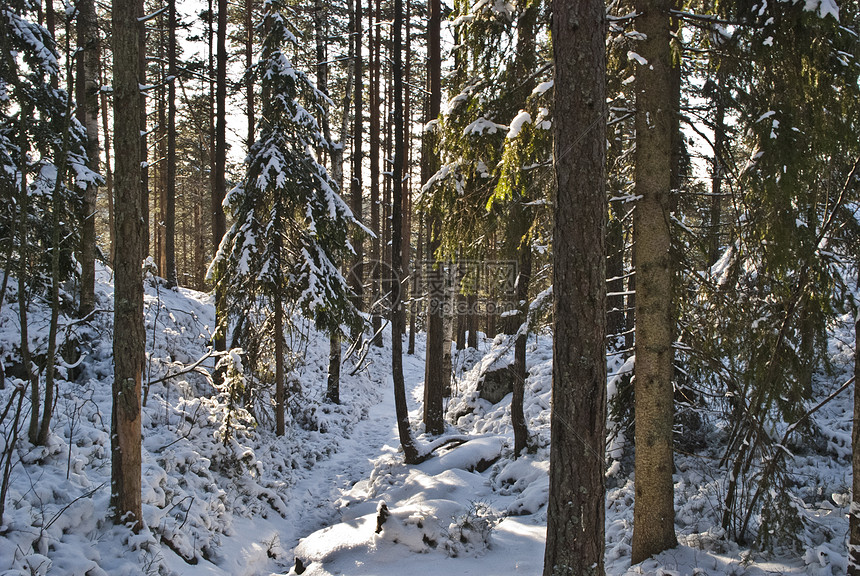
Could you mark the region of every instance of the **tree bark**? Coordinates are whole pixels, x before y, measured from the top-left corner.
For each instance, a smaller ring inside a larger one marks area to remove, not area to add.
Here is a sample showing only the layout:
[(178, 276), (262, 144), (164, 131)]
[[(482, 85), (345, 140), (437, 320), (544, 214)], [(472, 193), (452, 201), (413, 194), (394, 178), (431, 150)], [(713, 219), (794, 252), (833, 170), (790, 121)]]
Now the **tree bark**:
[[(352, 153), (350, 197), (350, 207), (356, 220), (362, 222), (363, 202), (363, 179), (362, 175), (363, 153), (363, 72), (362, 49), (362, 7), (361, 0), (355, 0), (354, 19), (354, 98), (353, 138)], [(354, 303), (357, 309), (364, 310), (364, 292), (363, 288), (364, 274), (363, 260), (364, 256), (363, 243), (363, 233), (356, 229), (353, 234), (352, 245), (355, 251), (351, 272), (348, 279), (355, 296)]]
[[(148, 137), (147, 124), (147, 99), (145, 91), (139, 90), (139, 113), (140, 155), (141, 168), (140, 173), (140, 179), (141, 185), (140, 189), (141, 199), (138, 201), (142, 209), (143, 227), (143, 239), (140, 246), (141, 256), (141, 261), (150, 254), (149, 247), (150, 242), (149, 225), (150, 220), (149, 195)], [(138, 0), (138, 5), (137, 17), (140, 24), (138, 28), (138, 59), (139, 81), (141, 86), (146, 85), (147, 79), (146, 49), (147, 39), (146, 26), (143, 19), (146, 14), (145, 0)]]
[[(216, 252), (226, 231), (226, 220), (222, 205), (226, 192), (226, 88), (227, 50), (226, 45), (228, 0), (218, 0), (217, 47), (216, 61), (217, 61), (215, 104), (215, 138), (214, 165), (211, 200), (213, 253)], [(214, 340), (215, 350), (226, 351), (226, 313), (223, 289), (215, 286), (216, 331)]]
[(163, 273), (169, 288), (177, 287), (176, 256), (176, 246), (175, 242), (176, 228), (176, 112), (176, 77), (177, 73), (176, 34), (177, 21), (176, 10), (176, 0), (168, 0), (168, 78), (167, 113), (167, 150), (166, 167), (167, 171), (164, 213), (164, 239), (165, 269)]
[[(77, 44), (82, 53), (78, 54), (76, 83), (77, 117), (80, 123), (85, 127), (87, 135), (87, 166), (95, 172), (99, 172), (99, 95), (100, 41), (94, 0), (80, 0), (77, 21)], [(95, 223), (96, 205), (98, 186), (90, 182), (83, 194), (83, 216), (81, 227), (80, 263), (81, 267), (81, 291), (79, 307), (79, 316), (86, 317), (93, 311), (94, 305), (96, 238)]]
[(419, 459), (418, 451), (414, 444), (411, 433), (402, 363), (402, 333), (405, 319), (401, 296), (400, 280), (402, 273), (402, 194), (404, 154), (406, 145), (403, 136), (403, 113), (402, 106), (403, 94), (402, 43), (403, 7), (402, 0), (394, 0), (394, 40), (393, 45), (394, 133), (395, 139), (393, 160), (392, 261), (393, 273), (390, 282), (389, 290), (392, 294), (391, 321), (392, 349), (392, 364), (396, 415), (401, 446), (404, 452), (404, 458), (407, 464), (417, 463)]
[(639, 52), (649, 64), (638, 66), (636, 73), (636, 109), (635, 194), (639, 197), (634, 214), (634, 256), (636, 265), (635, 384), (635, 495), (632, 563), (638, 563), (677, 544), (674, 528), (673, 443), (673, 360), (672, 275), (670, 255), (670, 223), (673, 145), (672, 70), (670, 47), (670, 0), (637, 0), (637, 30), (647, 38), (640, 43)]
[[(371, 241), (371, 276), (371, 317), (373, 334), (378, 333), (382, 323), (379, 307), (381, 272), (381, 248), (382, 228), (380, 220), (380, 112), (381, 102), (379, 98), (381, 70), (380, 62), (381, 50), (381, 1), (376, 0), (374, 13), (376, 24), (375, 28), (373, 18), (369, 17), (370, 52), (369, 57), (369, 86), (368, 105), (370, 117), (369, 138), (370, 211), (371, 229), (376, 236)], [(382, 347), (382, 336), (373, 339), (374, 346)], [(367, 10), (370, 17), (372, 11)]]
[[(427, 336), (424, 399), (424, 420), (426, 432), (440, 435), (443, 431), (443, 397), (444, 381), (443, 368), (444, 328), (443, 324), (444, 280), (441, 264), (433, 267), (425, 266), (428, 282)], [(438, 119), (441, 108), (441, 0), (430, 0), (427, 28), (429, 98), (428, 112), (425, 124)], [(439, 168), (439, 160), (436, 148), (438, 140), (438, 127), (424, 132), (424, 141), (422, 147), (422, 181), (426, 183)], [(432, 209), (427, 215), (427, 252), (424, 259), (428, 262), (435, 262), (441, 242), (441, 214)]]
[[(848, 576), (860, 576), (860, 385), (857, 384), (860, 380), (860, 301), (855, 306), (855, 347), (854, 370), (854, 399), (852, 437), (852, 500), (849, 513)], [(860, 281), (860, 266), (858, 266), (858, 281)]]
[(112, 454), (111, 502), (117, 522), (128, 524), (136, 531), (141, 527), (141, 378), (144, 359), (143, 290), (141, 267), (144, 250), (146, 221), (144, 206), (147, 196), (142, 192), (141, 108), (143, 101), (140, 93), (141, 79), (140, 60), (140, 8), (137, 0), (115, 0), (112, 11), (113, 35), (114, 142), (116, 211), (115, 216), (116, 236), (114, 327), (114, 372), (111, 446)]
[(553, 246), (553, 312), (554, 324), (550, 475), (544, 576), (588, 576), (604, 574), (604, 529), (605, 507), (604, 465), (606, 432), (605, 288), (605, 222), (607, 210), (605, 192), (605, 4), (597, 1), (573, 3), (557, 0), (553, 2), (552, 36), (555, 65), (554, 156), (557, 191), (554, 206)]

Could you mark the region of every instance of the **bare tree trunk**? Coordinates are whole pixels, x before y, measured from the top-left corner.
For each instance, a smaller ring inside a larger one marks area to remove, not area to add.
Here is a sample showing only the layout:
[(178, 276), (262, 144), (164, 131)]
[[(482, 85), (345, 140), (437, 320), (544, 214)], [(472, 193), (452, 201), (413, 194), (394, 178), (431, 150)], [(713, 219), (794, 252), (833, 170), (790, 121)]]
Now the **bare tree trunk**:
[[(253, 47), (254, 33), (253, 12), (254, 0), (245, 0), (244, 20), (245, 32), (245, 66), (246, 70), (252, 69), (254, 56)], [(255, 112), (254, 107), (255, 99), (253, 79), (248, 78), (246, 87), (247, 129), (246, 146), (249, 151), (254, 141), (255, 127)], [(326, 67), (324, 61), (319, 59), (319, 42), (318, 44), (318, 66)], [(325, 82), (321, 82), (320, 87), (325, 86)], [(319, 0), (314, 4), (319, 5)]]
[(167, 178), (165, 195), (164, 220), (164, 241), (165, 269), (163, 273), (169, 288), (175, 287), (178, 282), (176, 268), (176, 249), (175, 245), (176, 225), (176, 130), (175, 126), (176, 118), (176, 77), (177, 73), (176, 34), (177, 21), (176, 10), (176, 0), (168, 0), (168, 74), (167, 119)]
[[(72, 62), (68, 60), (66, 69), (67, 85), (67, 98), (65, 110), (62, 143), (59, 153), (59, 162), (53, 190), (52, 212), (51, 295), (51, 312), (47, 347), (45, 373), (45, 392), (42, 418), (36, 443), (42, 446), (47, 445), (54, 405), (56, 365), (56, 345), (60, 308), (60, 279), (61, 221), (65, 208), (63, 188), (63, 180), (67, 172), (73, 109), (72, 111), (74, 87), (74, 79), (72, 73)], [(66, 35), (66, 53), (71, 55), (70, 24), (67, 20)]]
[[(368, 12), (370, 49), (369, 54), (369, 86), (368, 105), (370, 117), (369, 133), (370, 217), (370, 226), (376, 237), (371, 239), (371, 266), (370, 275), (371, 293), (370, 297), (371, 305), (370, 310), (373, 334), (377, 334), (381, 327), (382, 319), (377, 301), (380, 297), (381, 265), (382, 258), (381, 247), (382, 231), (380, 211), (380, 111), (381, 103), (380, 99), (381, 71), (380, 61), (381, 53), (381, 0), (376, 0), (373, 14), (375, 14), (375, 26), (370, 8)], [(373, 340), (374, 345), (382, 347), (381, 335)]]
[[(149, 195), (148, 139), (147, 132), (147, 100), (145, 91), (139, 90), (140, 105), (139, 110), (140, 156), (141, 167), (140, 174), (140, 180), (141, 184), (140, 193), (142, 197), (140, 201), (144, 226), (143, 231), (143, 240), (140, 246), (141, 254), (141, 260), (145, 259), (150, 253), (150, 245), (149, 224), (150, 220)], [(143, 20), (146, 13), (145, 0), (138, 0), (138, 13), (137, 17), (140, 23), (138, 30), (138, 65), (140, 86), (146, 85), (147, 79), (146, 74), (147, 70), (146, 63), (146, 43), (147, 39), (146, 26)]]
[[(354, 75), (355, 79), (354, 88), (354, 113), (350, 197), (350, 206), (354, 216), (358, 221), (362, 221), (363, 205), (363, 179), (362, 175), (363, 155), (363, 76), (362, 43), (363, 30), (361, 0), (355, 0), (354, 17)], [(356, 230), (353, 235), (352, 244), (355, 251), (352, 268), (348, 280), (355, 295), (354, 304), (360, 310), (364, 310), (364, 295), (363, 236), (361, 230)]]
[[(852, 500), (849, 515), (848, 576), (860, 576), (860, 383), (860, 331), (860, 302), (855, 302), (855, 347), (854, 370), (854, 399), (852, 437)], [(858, 283), (860, 283), (860, 262), (858, 262)]]
[(25, 120), (33, 114), (33, 103), (26, 102), (21, 112), (19, 148), (20, 156), (19, 218), (18, 225), (19, 244), (18, 293), (19, 318), (20, 326), (20, 353), (26, 379), (30, 387), (31, 397), (31, 411), (28, 432), (28, 438), (31, 443), (36, 444), (38, 439), (39, 419), (41, 399), (39, 380), (32, 370), (31, 354), (29, 343), (29, 327), (27, 309), (27, 280), (30, 276), (29, 261), (29, 197), (27, 180), (28, 170), (28, 151), (27, 133)]
[(605, 177), (605, 4), (598, 1), (573, 3), (557, 0), (553, 2), (552, 36), (555, 65), (554, 158), (557, 191), (554, 206), (553, 246), (553, 319), (554, 325), (550, 479), (544, 576), (595, 576), (604, 574), (604, 546), (605, 491), (604, 478), (606, 391), (605, 328), (605, 222), (606, 214)]
[[(82, 0), (78, 5), (79, 12), (77, 19), (77, 44), (82, 53), (78, 55), (76, 84), (77, 116), (80, 123), (85, 127), (87, 135), (87, 166), (95, 172), (99, 172), (99, 82), (101, 49), (94, 0)], [(95, 224), (96, 205), (98, 188), (94, 183), (89, 183), (83, 195), (83, 219), (81, 225), (80, 263), (81, 267), (81, 293), (79, 307), (79, 315), (84, 318), (93, 311), (94, 305), (96, 239)]]
[(275, 404), (276, 436), (282, 436), (285, 434), (285, 402), (286, 398), (285, 385), (284, 348), (284, 320), (283, 307), (280, 300), (272, 303), (274, 307), (275, 362), (275, 383), (276, 387), (275, 396)]
[(391, 321), (392, 347), (392, 365), (396, 414), (400, 440), (404, 453), (404, 458), (407, 464), (417, 463), (420, 457), (412, 439), (408, 411), (402, 363), (402, 331), (404, 323), (404, 312), (400, 295), (399, 279), (402, 274), (402, 220), (402, 190), (404, 155), (406, 144), (404, 140), (402, 103), (403, 95), (402, 60), (402, 39), (403, 9), (402, 0), (395, 0), (394, 11), (393, 71), (394, 81), (394, 133), (395, 137), (393, 167), (392, 248), (392, 256), (391, 260), (394, 273), (391, 278), (389, 290), (392, 294)]
[(637, 0), (637, 30), (645, 36), (638, 50), (649, 65), (639, 65), (636, 74), (636, 117), (635, 194), (639, 197), (634, 214), (634, 256), (636, 264), (636, 281), (635, 446), (635, 470), (636, 492), (631, 562), (638, 563), (677, 544), (674, 530), (673, 439), (673, 357), (672, 276), (670, 256), (670, 205), (671, 201), (673, 125), (669, 12), (672, 6), (672, 0)]
[(111, 502), (117, 522), (129, 525), (136, 531), (141, 527), (141, 381), (144, 358), (143, 289), (141, 262), (145, 252), (144, 247), (146, 222), (144, 206), (148, 200), (143, 192), (141, 161), (143, 157), (141, 132), (142, 102), (140, 87), (142, 83), (140, 65), (141, 7), (137, 0), (114, 0), (112, 15), (113, 26), (114, 152), (115, 161), (116, 235), (114, 330), (114, 372), (111, 446), (112, 452)]
[[(109, 247), (108, 260), (110, 266), (114, 267), (115, 245), (114, 197), (113, 175), (113, 171), (111, 159), (111, 137), (109, 128), (107, 95), (103, 91), (100, 95), (102, 112), (101, 116), (104, 139), (105, 167), (105, 186), (108, 208)], [(104, 71), (102, 70), (101, 78), (104, 78)]]
[[(215, 119), (215, 148), (214, 155), (215, 163), (213, 177), (211, 209), (212, 213), (213, 254), (217, 250), (226, 231), (226, 220), (222, 205), (226, 192), (226, 100), (227, 50), (226, 45), (228, 0), (218, 0), (217, 49), (217, 66), (215, 104), (216, 108)], [(226, 350), (226, 305), (223, 289), (215, 285), (216, 331), (214, 342), (216, 350), (222, 351)]]
[[(444, 278), (441, 265), (426, 269), (428, 279), (427, 337), (424, 400), (424, 422), (427, 433), (440, 435), (443, 431), (443, 401), (444, 377), (443, 364), (444, 332), (443, 310), (444, 300)], [(438, 119), (441, 107), (441, 49), (440, 38), (441, 16), (441, 0), (429, 0), (429, 17), (427, 25), (429, 104), (425, 124)], [(425, 132), (422, 147), (422, 181), (426, 183), (439, 168), (439, 159), (435, 151), (438, 135), (437, 128)], [(427, 216), (427, 253), (424, 260), (435, 261), (441, 242), (441, 214), (432, 210)]]

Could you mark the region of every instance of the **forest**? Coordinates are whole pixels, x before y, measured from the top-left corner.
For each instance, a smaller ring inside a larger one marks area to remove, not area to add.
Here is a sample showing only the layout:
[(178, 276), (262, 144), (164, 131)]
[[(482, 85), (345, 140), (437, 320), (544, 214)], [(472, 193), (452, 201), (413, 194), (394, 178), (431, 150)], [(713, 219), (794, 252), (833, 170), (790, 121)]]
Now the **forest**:
[(308, 575), (470, 574), (563, 576), (796, 574), (860, 576), (860, 395), (856, 393), (860, 331), (860, 2), (851, 0), (216, 0), (2, 0), (0, 15), (0, 575)]

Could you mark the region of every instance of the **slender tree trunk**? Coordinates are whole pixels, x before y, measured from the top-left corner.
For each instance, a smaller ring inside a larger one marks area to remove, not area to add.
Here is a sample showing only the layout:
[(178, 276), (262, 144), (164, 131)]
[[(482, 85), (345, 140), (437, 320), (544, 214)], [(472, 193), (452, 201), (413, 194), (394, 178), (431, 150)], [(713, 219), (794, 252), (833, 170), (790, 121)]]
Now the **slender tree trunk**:
[[(99, 82), (101, 49), (94, 0), (80, 0), (77, 21), (77, 44), (82, 53), (78, 55), (76, 83), (77, 116), (80, 123), (85, 127), (87, 135), (87, 166), (95, 172), (99, 172)], [(81, 227), (80, 263), (81, 267), (81, 293), (79, 307), (79, 316), (86, 317), (93, 311), (94, 305), (96, 239), (95, 224), (98, 187), (90, 182), (83, 194), (83, 216)]]
[[(411, 276), (411, 268), (412, 244), (411, 240), (412, 220), (411, 175), (411, 161), (413, 149), (411, 142), (411, 125), (412, 103), (411, 92), (408, 88), (411, 81), (411, 60), (412, 56), (410, 19), (408, 16), (404, 21), (405, 35), (404, 83), (407, 88), (403, 94), (403, 116), (405, 120), (403, 127), (404, 155), (402, 205), (402, 255), (401, 264), (403, 277), (401, 284), (401, 301), (410, 302), (413, 295), (411, 288), (413, 284), (408, 280)], [(409, 344), (414, 352), (414, 334), (415, 329), (414, 306), (410, 305), (410, 311)], [(411, 12), (411, 0), (406, 0), (405, 11), (407, 17)]]
[[(254, 32), (253, 11), (254, 4), (253, 0), (245, 0), (244, 20), (245, 32), (245, 66), (246, 70), (250, 70), (253, 65), (254, 54), (253, 49)], [(249, 150), (254, 141), (255, 127), (255, 113), (254, 106), (255, 100), (254, 87), (254, 83), (252, 79), (248, 77), (246, 89), (247, 127), (246, 148)], [(318, 44), (318, 70), (321, 65), (325, 69), (325, 62), (319, 59), (319, 41)], [(320, 0), (316, 0), (315, 7), (319, 4)], [(319, 86), (324, 86), (326, 82), (322, 82)]]
[(285, 402), (286, 398), (285, 387), (284, 344), (284, 319), (283, 306), (280, 300), (272, 303), (274, 307), (275, 362), (275, 383), (276, 387), (275, 400), (276, 436), (283, 436), (285, 433)]
[(329, 336), (330, 351), (329, 360), (329, 368), (327, 380), (327, 388), (326, 397), (327, 401), (336, 404), (340, 404), (340, 382), (341, 360), (341, 347), (340, 338), (336, 332), (332, 332)]
[(722, 183), (724, 172), (724, 148), (726, 136), (725, 121), (725, 107), (723, 100), (721, 85), (721, 73), (718, 72), (716, 83), (714, 127), (714, 143), (711, 182), (711, 194), (709, 210), (708, 251), (708, 265), (712, 266), (719, 260), (721, 251), (720, 232), (722, 204)]
[(141, 108), (143, 101), (139, 88), (142, 84), (140, 65), (140, 7), (137, 0), (114, 0), (112, 14), (113, 29), (114, 149), (115, 165), (116, 223), (115, 295), (114, 314), (114, 382), (113, 386), (111, 502), (117, 522), (130, 524), (135, 531), (141, 527), (141, 379), (144, 360), (143, 289), (141, 266), (144, 250), (146, 221), (144, 208), (146, 197), (142, 190)]
[[(424, 420), (426, 432), (440, 435), (443, 431), (443, 402), (444, 376), (443, 369), (444, 325), (443, 311), (444, 299), (444, 279), (441, 265), (426, 268), (428, 284), (427, 334), (424, 403)], [(441, 0), (430, 0), (427, 28), (429, 98), (428, 113), (425, 124), (438, 119), (441, 107)], [(422, 148), (422, 181), (426, 183), (439, 168), (439, 160), (436, 148), (438, 133), (436, 128), (425, 132)], [(435, 261), (441, 242), (441, 214), (434, 210), (427, 214), (427, 261)]]
[(634, 214), (634, 256), (636, 263), (636, 315), (635, 414), (636, 426), (634, 530), (632, 544), (632, 560), (635, 564), (676, 545), (674, 526), (673, 445), (673, 361), (672, 274), (670, 256), (670, 206), (671, 202), (673, 126), (669, 13), (672, 0), (637, 0), (637, 30), (647, 38), (640, 43), (639, 53), (649, 64), (639, 66), (636, 72), (636, 118), (635, 193), (639, 198)]
[[(860, 576), (860, 383), (860, 331), (860, 302), (856, 302), (855, 307), (855, 346), (854, 369), (854, 401), (852, 435), (852, 501), (849, 514), (848, 570), (848, 576)], [(860, 283), (860, 263), (858, 263), (858, 283)]]
[(418, 463), (419, 455), (412, 438), (408, 412), (402, 362), (402, 331), (405, 317), (401, 299), (400, 280), (402, 273), (402, 240), (401, 236), (403, 164), (406, 144), (403, 137), (403, 112), (402, 108), (403, 90), (402, 65), (402, 43), (403, 7), (402, 0), (395, 0), (394, 11), (393, 73), (394, 79), (394, 133), (395, 137), (393, 167), (392, 250), (391, 260), (394, 273), (391, 277), (389, 290), (392, 294), (391, 321), (392, 347), (392, 365), (396, 414), (401, 445), (406, 464)]
[[(374, 9), (375, 25), (370, 10), (368, 10), (370, 49), (369, 89), (368, 104), (370, 117), (369, 136), (370, 211), (371, 227), (376, 237), (371, 240), (371, 295), (370, 299), (373, 304), (370, 310), (372, 321), (372, 329), (375, 334), (380, 330), (382, 323), (378, 301), (380, 297), (380, 288), (382, 266), (381, 239), (383, 235), (380, 211), (380, 127), (381, 43), (381, 0), (376, 0)], [(372, 342), (379, 347), (383, 346), (381, 335)]]
[(176, 115), (176, 77), (177, 73), (176, 34), (177, 21), (176, 10), (176, 0), (168, 0), (168, 78), (167, 115), (167, 173), (164, 228), (165, 278), (169, 288), (175, 287), (178, 282), (176, 268), (176, 249), (175, 245), (176, 225)]
[[(350, 201), (350, 206), (354, 216), (358, 221), (362, 222), (363, 204), (363, 178), (362, 174), (363, 156), (363, 75), (362, 46), (363, 27), (362, 18), (362, 0), (355, 0), (354, 19), (354, 82), (354, 106)], [(355, 251), (351, 272), (348, 279), (355, 295), (354, 302), (357, 309), (364, 310), (364, 262), (363, 236), (361, 231), (356, 229), (353, 234), (352, 245)]]
[[(226, 220), (222, 205), (226, 192), (226, 102), (227, 50), (226, 45), (228, 0), (218, 0), (217, 47), (216, 59), (217, 63), (215, 104), (216, 108), (215, 119), (215, 148), (214, 155), (215, 163), (213, 177), (211, 211), (212, 209), (212, 225), (213, 253), (217, 250), (226, 231)], [(226, 305), (223, 289), (216, 285), (215, 292), (216, 324), (217, 328), (214, 340), (215, 350), (226, 351)]]
[(37, 443), (38, 437), (41, 396), (38, 376), (32, 370), (31, 353), (29, 343), (29, 327), (27, 309), (27, 280), (30, 276), (29, 259), (29, 228), (28, 224), (30, 213), (27, 178), (29, 167), (27, 151), (28, 147), (26, 122), (33, 113), (33, 105), (26, 102), (21, 112), (19, 148), (20, 158), (19, 216), (18, 227), (19, 242), (18, 297), (20, 332), (20, 355), (27, 381), (30, 386), (31, 396), (31, 410), (28, 431), (28, 439), (33, 444)]
[[(114, 197), (113, 167), (112, 169), (111, 152), (112, 148), (108, 117), (108, 107), (107, 96), (103, 91), (100, 95), (102, 114), (102, 131), (104, 135), (105, 171), (105, 186), (108, 210), (109, 247), (108, 256), (109, 266), (114, 267), (115, 245)], [(104, 78), (104, 70), (100, 78)]]
[[(148, 139), (147, 132), (147, 99), (145, 91), (139, 90), (140, 103), (139, 107), (140, 159), (141, 164), (140, 177), (141, 186), (140, 193), (142, 197), (139, 203), (142, 209), (143, 226), (143, 240), (140, 246), (141, 256), (141, 261), (150, 254), (150, 245), (149, 224), (150, 220), (149, 195)], [(143, 20), (146, 14), (145, 0), (138, 0), (138, 20), (141, 24), (138, 28), (138, 64), (140, 85), (145, 86), (147, 81), (146, 72), (146, 47), (147, 39), (146, 26)]]
[[(54, 405), (56, 365), (56, 343), (58, 330), (60, 307), (60, 278), (61, 222), (65, 209), (63, 180), (67, 170), (70, 145), (73, 106), (74, 80), (72, 73), (72, 63), (68, 61), (66, 70), (67, 80), (67, 95), (61, 148), (59, 152), (59, 162), (53, 190), (52, 209), (51, 296), (51, 312), (47, 347), (45, 373), (45, 392), (42, 419), (39, 430), (37, 443), (42, 446), (47, 445)], [(67, 20), (66, 35), (66, 53), (71, 54), (70, 25)]]
[(573, 3), (557, 0), (553, 2), (552, 36), (555, 65), (554, 158), (557, 191), (554, 206), (553, 246), (553, 311), (554, 325), (550, 473), (544, 576), (591, 576), (604, 574), (604, 539), (605, 497), (604, 474), (606, 398), (605, 323), (605, 221), (607, 212), (605, 191), (605, 4), (598, 1)]
[[(527, 448), (528, 438), (528, 431), (524, 413), (524, 404), (525, 382), (528, 374), (526, 360), (527, 331), (522, 331), (517, 333), (515, 344), (514, 379), (512, 389), (513, 393), (512, 398), (511, 413), (514, 436), (514, 455), (520, 455)], [(521, 324), (527, 320), (528, 308), (528, 291), (532, 270), (532, 258), (530, 240), (530, 235), (526, 234), (521, 241), (518, 251), (518, 274), (516, 290), (517, 302), (523, 302), (518, 318)]]

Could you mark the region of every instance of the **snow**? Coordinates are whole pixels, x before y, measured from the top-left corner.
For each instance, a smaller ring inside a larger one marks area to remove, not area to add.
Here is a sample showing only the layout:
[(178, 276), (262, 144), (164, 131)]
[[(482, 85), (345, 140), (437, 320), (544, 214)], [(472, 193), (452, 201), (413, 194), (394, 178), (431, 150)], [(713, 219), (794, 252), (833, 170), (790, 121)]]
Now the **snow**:
[[(323, 402), (329, 339), (306, 325), (309, 341), (293, 374), (304, 395), (291, 406), (287, 436), (275, 438), (265, 414), (270, 395), (260, 397), (254, 427), (242, 413), (229, 439), (225, 433), (227, 396), (203, 375), (193, 371), (150, 385), (143, 411), (143, 495), (145, 528), (137, 535), (107, 521), (110, 477), (111, 314), (99, 312), (91, 325), (79, 325), (64, 317), (60, 321), (78, 333), (84, 345), (80, 379), (61, 381), (53, 433), (46, 447), (35, 447), (20, 438), (0, 539), (0, 569), (5, 574), (135, 575), (144, 573), (187, 576), (352, 575), (392, 576), (412, 573), (432, 576), (541, 574), (548, 493), (549, 415), (552, 375), (552, 338), (545, 333), (529, 334), (525, 414), (535, 450), (517, 459), (512, 455), (511, 394), (495, 405), (481, 398), (477, 388), (481, 371), (513, 361), (513, 337), (480, 338), (479, 349), (454, 353), (456, 395), (448, 401), (445, 434), (440, 438), (426, 437), (420, 424), (425, 345), (423, 334), (416, 335), (416, 354), (403, 356), (412, 429), (420, 446), (435, 448), (431, 457), (418, 466), (405, 466), (399, 449), (389, 362), (390, 333), (384, 333), (384, 348), (371, 348), (365, 367), (352, 375), (351, 359), (344, 362), (341, 406)], [(840, 393), (814, 415), (823, 446), (801, 450), (792, 445), (791, 472), (803, 479), (793, 491), (803, 521), (797, 553), (787, 549), (771, 555), (747, 549), (727, 539), (719, 528), (718, 500), (725, 487), (710, 455), (677, 454), (675, 475), (676, 527), (680, 545), (636, 566), (629, 565), (634, 493), (630, 466), (631, 448), (622, 430), (615, 429), (607, 453), (606, 572), (610, 575), (844, 574), (850, 481), (852, 395)], [(178, 372), (200, 358), (210, 370), (216, 359), (207, 357), (214, 318), (212, 296), (184, 289), (168, 290), (152, 275), (146, 280), (147, 377), (153, 381)], [(853, 315), (846, 314), (832, 325), (829, 352), (835, 373), (816, 375), (817, 398), (833, 392), (853, 373)], [(11, 279), (0, 315), (0, 359), (9, 367), (19, 337), (15, 280)], [(618, 354), (609, 357), (608, 394), (614, 396), (634, 361)], [(46, 348), (47, 310), (35, 305), (31, 310), (31, 343), (36, 351)], [(113, 290), (110, 269), (98, 270), (97, 310), (111, 310)], [(221, 360), (238, 377), (247, 377), (242, 350), (233, 350)], [(19, 380), (8, 376), (0, 400), (4, 406)], [(718, 279), (729, 266), (729, 250), (710, 272)]]
[(628, 60), (635, 61), (639, 64), (645, 66), (643, 65), (648, 65), (648, 61), (643, 57), (637, 53), (633, 51), (628, 51), (627, 56)]
[(532, 92), (533, 95), (542, 95), (554, 86), (554, 80), (542, 82), (535, 87)]
[(517, 138), (523, 126), (527, 123), (531, 123), (531, 116), (526, 110), (520, 110), (511, 122), (509, 130), (506, 136), (507, 139), (513, 139)]

